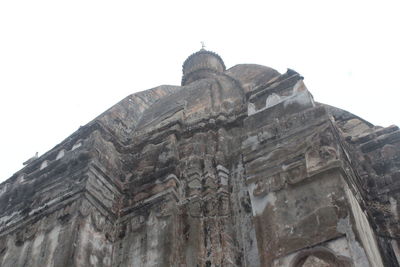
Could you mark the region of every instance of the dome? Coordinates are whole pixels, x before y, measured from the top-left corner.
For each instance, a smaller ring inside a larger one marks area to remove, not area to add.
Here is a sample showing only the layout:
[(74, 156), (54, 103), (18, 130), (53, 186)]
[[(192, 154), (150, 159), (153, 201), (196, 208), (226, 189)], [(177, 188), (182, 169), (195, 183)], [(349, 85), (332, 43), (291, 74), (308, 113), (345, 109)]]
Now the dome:
[(226, 74), (233, 78), (241, 83), (246, 93), (250, 91), (258, 86), (265, 84), (272, 80), (273, 78), (277, 77), (281, 74), (274, 69), (265, 66), (254, 64), (238, 64), (225, 71), (225, 75)]
[(186, 85), (196, 80), (209, 77), (211, 73), (211, 75), (224, 72), (226, 68), (224, 63), (220, 56), (213, 52), (207, 50), (201, 49), (201, 50), (193, 54), (187, 58), (183, 64), (183, 70), (182, 85)]

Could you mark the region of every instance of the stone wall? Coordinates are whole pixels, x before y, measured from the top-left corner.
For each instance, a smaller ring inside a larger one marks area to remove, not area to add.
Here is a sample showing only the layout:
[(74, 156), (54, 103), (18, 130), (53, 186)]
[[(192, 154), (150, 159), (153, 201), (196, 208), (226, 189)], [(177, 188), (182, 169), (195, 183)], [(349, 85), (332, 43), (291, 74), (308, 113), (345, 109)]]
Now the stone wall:
[(184, 87), (162, 86), (129, 96), (20, 171), (0, 185), (0, 266), (253, 266), (399, 266), (398, 223), (400, 137), (398, 127), (378, 128), (347, 112), (315, 102), (299, 74), (291, 70), (281, 75), (270, 68), (254, 65), (238, 65), (228, 70), (216, 68), (211, 74), (204, 70), (185, 81)]

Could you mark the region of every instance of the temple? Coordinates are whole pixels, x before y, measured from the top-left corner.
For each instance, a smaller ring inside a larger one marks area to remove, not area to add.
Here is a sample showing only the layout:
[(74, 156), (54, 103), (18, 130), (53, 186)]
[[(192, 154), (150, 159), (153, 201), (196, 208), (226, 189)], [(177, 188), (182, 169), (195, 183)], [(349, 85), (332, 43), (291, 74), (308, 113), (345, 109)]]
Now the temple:
[(227, 69), (220, 55), (202, 48), (184, 61), (181, 86), (161, 86), (130, 95), (78, 130), (48, 152), (35, 159), (0, 185), (0, 267), (32, 266), (56, 266), (182, 267), (265, 266), (303, 267), (322, 266), (399, 267), (400, 257), (399, 243), (400, 233), (399, 213), (400, 189), (400, 132), (397, 126), (378, 127), (346, 111), (314, 101), (300, 74), (290, 69), (282, 74), (272, 68), (253, 64), (240, 64)]

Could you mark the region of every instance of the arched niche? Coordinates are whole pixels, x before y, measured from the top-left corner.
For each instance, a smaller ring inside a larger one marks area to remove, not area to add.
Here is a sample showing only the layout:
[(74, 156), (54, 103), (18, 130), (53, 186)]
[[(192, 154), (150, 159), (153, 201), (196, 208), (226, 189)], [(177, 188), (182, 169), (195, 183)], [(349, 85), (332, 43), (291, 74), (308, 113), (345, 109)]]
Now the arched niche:
[(299, 252), (294, 258), (291, 263), (290, 267), (314, 267), (316, 266), (321, 267), (353, 267), (352, 261), (347, 257), (337, 255), (331, 250), (327, 248), (323, 247), (318, 247)]
[(40, 167), (40, 171), (41, 170), (47, 167), (49, 163), (49, 162), (50, 161), (46, 160), (44, 161), (43, 161)]
[(26, 177), (26, 174), (25, 173), (21, 173), (20, 175), (19, 173), (17, 180), (20, 182), (24, 182)]
[(64, 158), (65, 153), (65, 149), (61, 149), (63, 150), (60, 150), (56, 157), (56, 160), (61, 159), (63, 156)]
[(78, 140), (73, 146), (71, 149), (71, 151), (72, 151), (82, 146), (82, 141), (80, 140)]

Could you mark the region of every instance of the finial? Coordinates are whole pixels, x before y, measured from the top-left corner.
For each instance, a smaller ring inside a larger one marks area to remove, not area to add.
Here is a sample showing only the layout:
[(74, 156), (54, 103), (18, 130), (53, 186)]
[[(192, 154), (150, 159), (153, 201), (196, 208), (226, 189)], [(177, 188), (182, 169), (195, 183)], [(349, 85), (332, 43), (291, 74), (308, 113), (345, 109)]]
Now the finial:
[(205, 46), (206, 48), (204, 41), (201, 41), (201, 44), (202, 46), (201, 50), (205, 50)]

